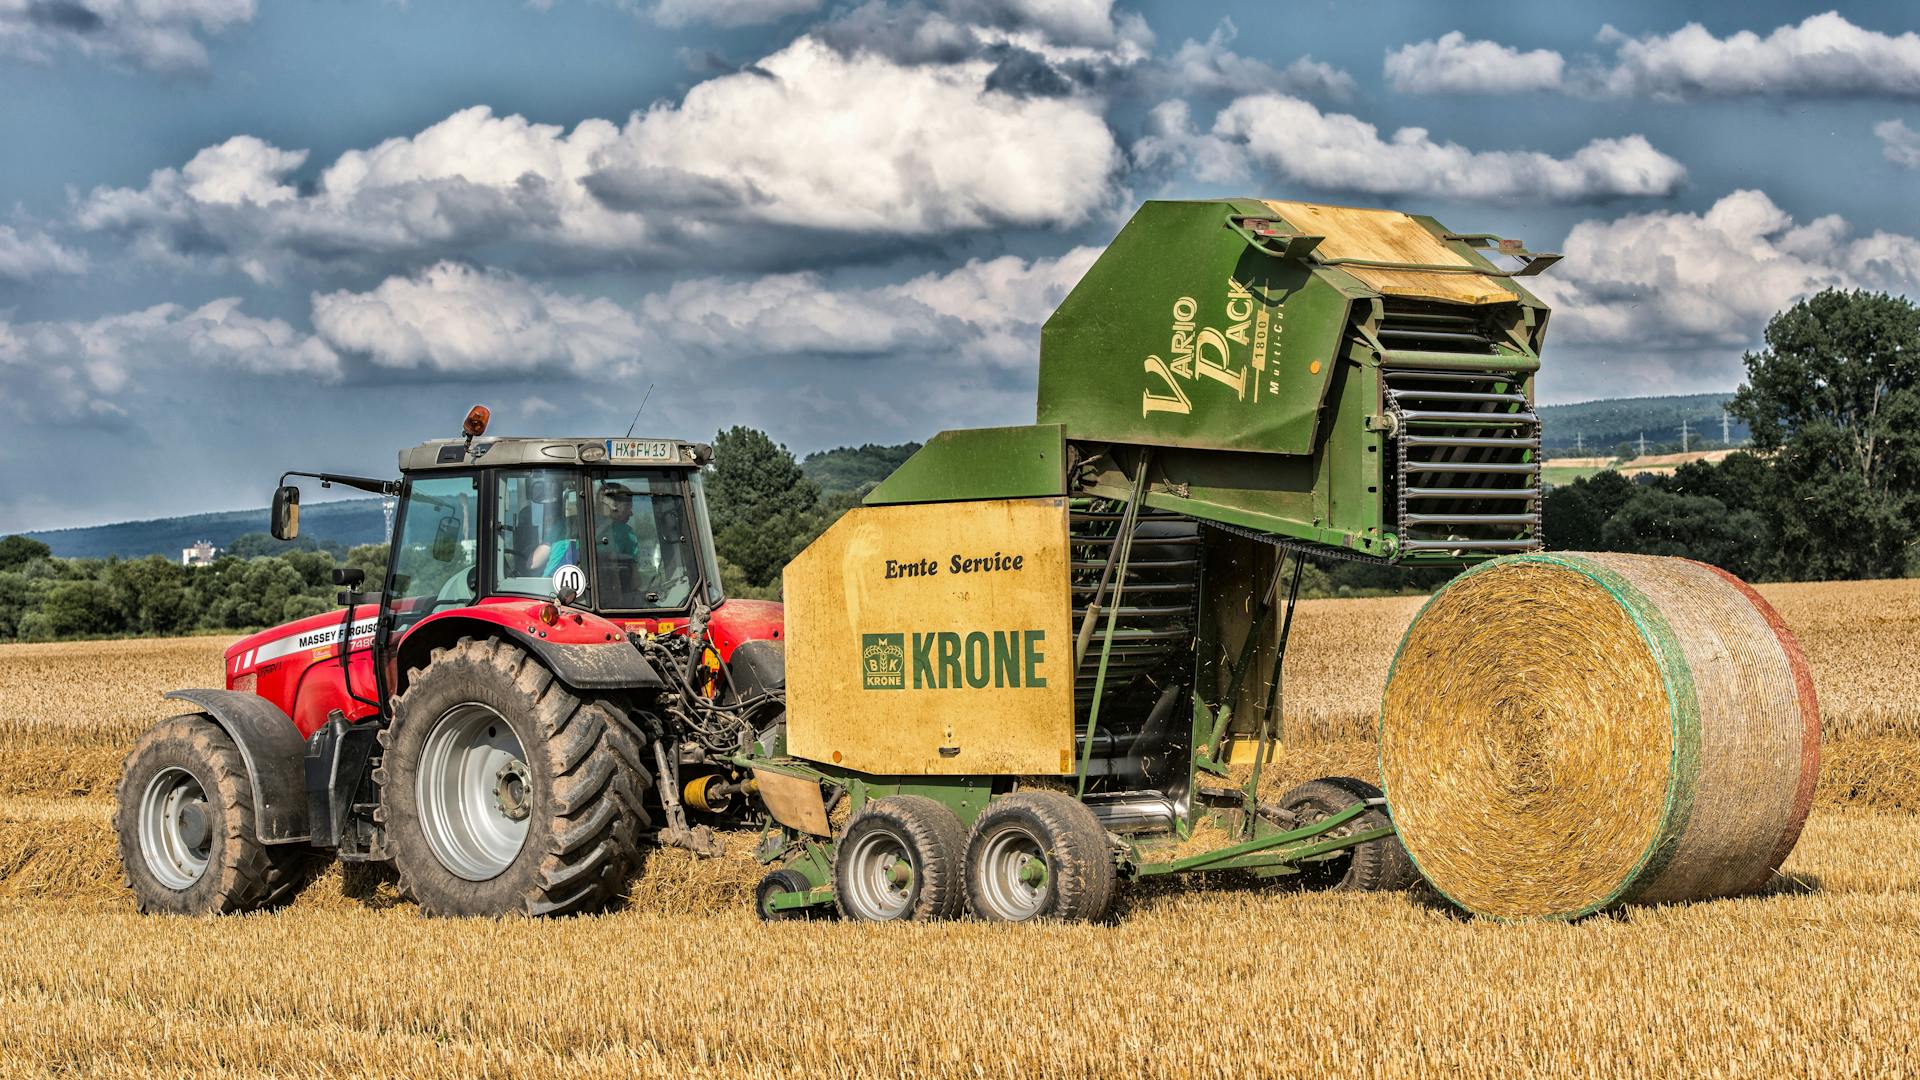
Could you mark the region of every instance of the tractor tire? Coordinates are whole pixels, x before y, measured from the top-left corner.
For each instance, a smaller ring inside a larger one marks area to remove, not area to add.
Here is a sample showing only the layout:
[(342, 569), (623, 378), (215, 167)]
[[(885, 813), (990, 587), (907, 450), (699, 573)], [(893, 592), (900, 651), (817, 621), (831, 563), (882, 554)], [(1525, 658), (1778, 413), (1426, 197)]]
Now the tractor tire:
[(900, 794), (871, 802), (851, 818), (836, 844), (833, 868), (833, 888), (838, 909), (845, 918), (861, 921), (930, 921), (958, 917), (963, 905), (962, 871), (966, 831), (953, 811), (930, 798)]
[(287, 900), (307, 878), (311, 850), (300, 844), (265, 845), (257, 838), (252, 787), (240, 751), (230, 737), (205, 714), (189, 714), (168, 719), (147, 732), (127, 756), (116, 790), (114, 825), (126, 884), (141, 912), (192, 915), (239, 913), (275, 906)]
[[(1421, 880), (1397, 835), (1389, 835), (1346, 849), (1329, 860), (1298, 864), (1297, 883), (1312, 891), (1395, 891), (1408, 888)], [(1279, 802), (1280, 809), (1292, 815), (1295, 828), (1313, 824), (1342, 811), (1356, 803), (1383, 797), (1379, 787), (1354, 777), (1335, 776), (1308, 781), (1288, 791)], [(1385, 807), (1376, 806), (1336, 828), (1332, 835), (1347, 835), (1392, 825)]]
[(638, 855), (638, 838), (650, 823), (642, 801), (652, 781), (642, 759), (643, 738), (610, 703), (579, 697), (540, 662), (513, 643), (493, 638), (464, 638), (455, 645), (435, 649), (426, 668), (412, 670), (407, 691), (394, 701), (394, 723), (379, 736), (385, 755), (374, 776), (381, 794), (381, 820), (403, 892), (427, 914), (442, 916), (538, 916), (601, 910), (617, 900)]
[(776, 869), (765, 875), (755, 889), (755, 913), (762, 922), (808, 920), (817, 909), (810, 907), (795, 908), (775, 911), (769, 908), (768, 903), (774, 895), (786, 892), (806, 892), (812, 888), (811, 882), (799, 872), (791, 869)]
[(993, 921), (1019, 922), (1040, 919), (1094, 922), (1107, 914), (1116, 892), (1116, 869), (1108, 833), (1085, 803), (1061, 792), (1030, 790), (993, 800), (974, 824), (967, 847), (967, 901), (974, 916)]

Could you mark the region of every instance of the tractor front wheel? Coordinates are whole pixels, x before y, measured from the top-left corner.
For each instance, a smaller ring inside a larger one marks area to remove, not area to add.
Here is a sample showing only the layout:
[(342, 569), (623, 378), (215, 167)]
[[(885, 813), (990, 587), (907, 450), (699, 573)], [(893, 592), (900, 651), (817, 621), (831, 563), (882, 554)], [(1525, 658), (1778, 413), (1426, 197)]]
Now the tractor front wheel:
[(427, 668), (412, 672), (408, 688), (395, 702), (395, 721), (381, 736), (386, 755), (375, 777), (380, 786), (383, 823), (402, 887), (428, 914), (485, 916), (562, 914), (604, 908), (619, 895), (637, 852), (637, 836), (649, 824), (641, 799), (651, 780), (641, 760), (641, 737), (611, 705), (575, 696), (546, 666), (512, 643), (488, 637), (434, 650)]
[(162, 722), (143, 736), (127, 757), (117, 789), (114, 823), (125, 880), (141, 912), (195, 915), (245, 912), (270, 906), (284, 900), (299, 884), (308, 851), (301, 845), (263, 845), (256, 832), (252, 787), (241, 754), (232, 739), (204, 714), (188, 714)]

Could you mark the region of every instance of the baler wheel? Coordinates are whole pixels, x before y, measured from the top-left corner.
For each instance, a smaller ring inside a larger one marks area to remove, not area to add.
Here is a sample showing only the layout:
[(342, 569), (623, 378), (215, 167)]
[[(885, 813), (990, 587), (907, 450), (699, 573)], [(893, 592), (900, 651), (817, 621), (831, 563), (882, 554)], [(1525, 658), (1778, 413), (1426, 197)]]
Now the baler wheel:
[(871, 802), (851, 818), (836, 845), (833, 869), (834, 895), (840, 911), (846, 918), (863, 921), (926, 921), (953, 918), (962, 913), (964, 894), (962, 875), (966, 831), (953, 811), (930, 798), (897, 794)]
[(204, 714), (190, 714), (169, 719), (144, 734), (127, 757), (117, 789), (114, 823), (125, 880), (141, 912), (195, 915), (245, 912), (272, 906), (287, 899), (305, 879), (311, 850), (302, 845), (265, 845), (256, 833), (252, 788), (244, 762), (233, 740)]
[(986, 920), (1016, 922), (1040, 919), (1092, 921), (1105, 916), (1115, 893), (1115, 868), (1109, 834), (1085, 803), (1061, 792), (1030, 790), (994, 800), (974, 824), (967, 848), (967, 900), (972, 913)]
[(426, 914), (491, 916), (564, 914), (605, 908), (617, 898), (637, 855), (638, 836), (650, 821), (641, 801), (652, 779), (642, 763), (642, 736), (608, 703), (578, 696), (537, 659), (507, 640), (469, 638), (434, 651), (426, 668), (413, 670), (407, 690), (395, 702), (395, 722), (379, 736), (386, 753), (374, 779), (380, 785), (382, 820), (403, 893), (415, 899)]
[[(1349, 848), (1327, 860), (1299, 864), (1297, 882), (1311, 890), (1342, 891), (1394, 891), (1407, 888), (1421, 880), (1397, 835), (1389, 835)], [(1281, 809), (1293, 815), (1295, 827), (1314, 824), (1359, 802), (1383, 797), (1379, 788), (1358, 778), (1337, 776), (1313, 780), (1291, 789), (1279, 800)], [(1336, 835), (1351, 835), (1392, 824), (1384, 806), (1376, 806), (1336, 828)]]
[(764, 876), (757, 886), (755, 892), (755, 913), (763, 921), (786, 921), (807, 919), (816, 908), (803, 907), (775, 911), (768, 907), (769, 901), (777, 894), (787, 892), (808, 892), (812, 887), (811, 882), (803, 875), (793, 869), (776, 869)]

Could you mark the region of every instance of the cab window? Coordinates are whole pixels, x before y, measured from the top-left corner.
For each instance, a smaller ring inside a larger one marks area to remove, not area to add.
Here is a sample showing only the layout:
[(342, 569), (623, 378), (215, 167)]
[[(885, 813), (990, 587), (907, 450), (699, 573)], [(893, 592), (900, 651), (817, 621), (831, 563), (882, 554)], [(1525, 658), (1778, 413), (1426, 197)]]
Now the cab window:
[(592, 484), (592, 504), (596, 523), (593, 543), (595, 579), (599, 590), (596, 605), (600, 610), (627, 611), (684, 607), (690, 598), (696, 574), (691, 538), (692, 523), (681, 487), (669, 474), (633, 472), (597, 477)]
[(410, 483), (402, 512), (388, 594), (400, 626), (415, 621), (437, 609), (471, 603), (476, 596), (478, 571), (477, 553), (478, 479), (471, 475), (426, 477)]
[(499, 542), (496, 546), (497, 592), (545, 598), (553, 595), (553, 575), (562, 565), (583, 565), (581, 540), (585, 535), (585, 509), (581, 478), (575, 470), (534, 469), (505, 471), (498, 475), (496, 492)]

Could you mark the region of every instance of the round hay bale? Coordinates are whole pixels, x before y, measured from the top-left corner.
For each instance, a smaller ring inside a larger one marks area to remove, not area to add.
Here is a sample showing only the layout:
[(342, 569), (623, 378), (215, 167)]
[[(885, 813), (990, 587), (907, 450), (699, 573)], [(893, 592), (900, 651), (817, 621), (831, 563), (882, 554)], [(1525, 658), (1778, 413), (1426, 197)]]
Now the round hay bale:
[(1765, 884), (1793, 847), (1812, 802), (1818, 760), (1819, 718), (1809, 669), (1790, 631), (1758, 593), (1725, 571), (1689, 560), (1611, 553), (1554, 553), (1503, 557), (1465, 572), (1433, 596), (1412, 622), (1397, 652), (1384, 696), (1379, 732), (1382, 775), (1392, 817), (1415, 864), (1434, 887), (1469, 912), (1499, 917), (1576, 917), (1622, 904), (1693, 900), (1751, 891)]

